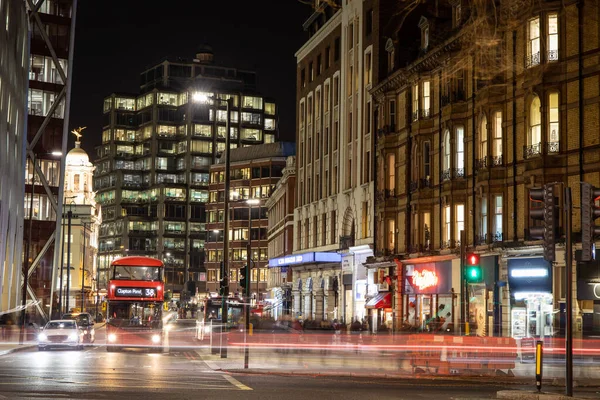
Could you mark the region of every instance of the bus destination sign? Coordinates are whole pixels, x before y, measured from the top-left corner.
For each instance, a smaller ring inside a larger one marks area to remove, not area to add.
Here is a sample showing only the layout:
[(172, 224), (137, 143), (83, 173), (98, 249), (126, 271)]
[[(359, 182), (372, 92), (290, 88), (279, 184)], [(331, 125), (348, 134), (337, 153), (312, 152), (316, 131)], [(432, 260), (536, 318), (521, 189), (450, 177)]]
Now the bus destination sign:
[(115, 296), (120, 297), (156, 297), (156, 288), (141, 288), (121, 287), (117, 287), (115, 292)]

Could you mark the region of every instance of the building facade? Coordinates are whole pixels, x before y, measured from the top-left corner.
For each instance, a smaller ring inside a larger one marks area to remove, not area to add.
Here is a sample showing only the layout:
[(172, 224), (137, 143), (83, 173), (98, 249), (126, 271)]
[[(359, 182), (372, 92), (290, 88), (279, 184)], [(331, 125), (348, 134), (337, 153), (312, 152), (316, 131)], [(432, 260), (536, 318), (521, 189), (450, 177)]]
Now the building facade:
[[(267, 232), (268, 224), (266, 202), (270, 197), (283, 174), (287, 157), (295, 155), (295, 144), (286, 142), (277, 142), (257, 146), (253, 146), (231, 150), (230, 213), (230, 226), (229, 287), (232, 294), (241, 294), (242, 290), (239, 286), (239, 269), (248, 262), (248, 248), (251, 248), (250, 261), (251, 259), (250, 296), (260, 302), (268, 298), (267, 288), (269, 271), (268, 242)], [(221, 273), (220, 265), (223, 260), (225, 174), (223, 161), (210, 166), (209, 200), (206, 208), (207, 212), (206, 273), (206, 294), (219, 292)], [(254, 204), (248, 200), (254, 200)]]
[[(29, 51), (29, 86), (27, 102), (27, 142), (31, 150), (26, 164), (25, 187), (25, 210), (24, 239), (30, 247), (26, 252), (29, 256), (29, 282), (36, 299), (41, 301), (36, 305), (38, 314), (48, 314), (50, 304), (56, 305), (59, 296), (55, 293), (58, 275), (53, 272), (53, 265), (60, 265), (62, 257), (60, 253), (61, 240), (56, 240), (61, 223), (57, 221), (57, 210), (60, 206), (61, 198), (61, 169), (64, 173), (63, 155), (66, 151), (68, 131), (65, 120), (68, 114), (67, 94), (70, 90), (69, 77), (69, 60), (73, 52), (71, 44), (73, 4), (71, 0), (61, 1), (52, 1), (44, 0), (37, 11), (42, 28), (39, 26), (32, 10), (28, 10), (31, 23)], [(47, 41), (41, 30), (46, 31)]]
[[(564, 245), (556, 246), (556, 263), (545, 262), (540, 241), (533, 240), (528, 231), (537, 224), (529, 215), (529, 189), (560, 181), (572, 189), (574, 206), (580, 203), (580, 182), (586, 181), (598, 187), (600, 176), (596, 160), (600, 106), (597, 95), (599, 76), (591, 61), (599, 55), (599, 38), (582, 33), (597, 29), (598, 5), (551, 2), (542, 5), (526, 1), (503, 1), (493, 10), (458, 1), (422, 5), (407, 13), (408, 17), (381, 38), (388, 56), (379, 82), (372, 90), (378, 109), (377, 160), (377, 253), (373, 263), (385, 263), (397, 258), (399, 266), (383, 271), (393, 279), (397, 325), (429, 330), (427, 320), (441, 316), (459, 333), (465, 319), (481, 335), (524, 337), (543, 337), (564, 333), (565, 297), (579, 294), (566, 292)], [(462, 287), (460, 258), (461, 230), (466, 250), (480, 254), (484, 280)], [(584, 314), (592, 315), (597, 300), (586, 290), (585, 298), (575, 301), (575, 329), (581, 333)], [(580, 211), (573, 206), (573, 232), (580, 232)], [(436, 285), (426, 284), (425, 275), (438, 277)], [(466, 293), (470, 299), (468, 310), (461, 310)], [(590, 326), (597, 322), (594, 316), (588, 317)], [(564, 217), (559, 218), (564, 232)]]
[[(350, 322), (354, 318), (363, 318), (365, 314), (366, 257), (371, 256), (374, 236), (373, 200), (374, 196), (373, 165), (372, 99), (369, 90), (372, 84), (373, 47), (371, 43), (373, 32), (373, 12), (371, 2), (356, 1), (324, 2), (316, 0), (313, 6), (314, 11), (304, 26), (311, 36), (297, 53), (297, 183), (298, 193), (295, 214), (295, 241), (294, 250), (295, 254), (341, 252), (343, 260), (339, 262), (311, 262), (293, 267), (293, 273), (295, 304), (303, 309), (295, 309), (295, 314), (311, 320), (336, 319)], [(316, 295), (320, 300), (314, 305), (305, 302), (314, 297), (316, 289), (320, 292)], [(307, 257), (315, 260), (320, 257)]]
[(0, 3), (0, 13), (3, 17), (0, 23), (0, 82), (0, 130), (5, 138), (0, 144), (0, 213), (0, 311), (12, 310), (21, 303), (22, 270), (23, 226), (24, 213), (23, 204), (23, 189), (25, 182), (25, 160), (26, 116), (23, 111), (27, 101), (28, 43), (28, 24), (24, 2), (17, 0), (11, 0)]
[(290, 268), (277, 266), (272, 260), (291, 255), (293, 251), (294, 236), (294, 213), (296, 194), (296, 156), (289, 156), (286, 161), (286, 165), (281, 178), (278, 182), (270, 197), (265, 203), (267, 209), (268, 219), (267, 235), (268, 241), (269, 268), (267, 289), (268, 297), (272, 301), (270, 305), (270, 315), (277, 319), (284, 315), (291, 315), (291, 290), (292, 274)]
[(98, 273), (97, 268), (98, 236), (101, 221), (100, 210), (95, 201), (95, 194), (92, 190), (94, 168), (87, 154), (80, 146), (80, 139), (75, 142), (75, 146), (65, 157), (65, 187), (64, 192), (65, 204), (63, 212), (68, 217), (68, 212), (72, 211), (70, 254), (63, 255), (63, 264), (66, 265), (67, 255), (72, 269), (63, 268), (64, 275), (58, 279), (63, 283), (63, 291), (65, 283), (69, 279), (69, 294), (64, 297), (69, 299), (69, 309), (74, 308), (83, 311), (95, 311), (96, 301), (95, 293), (97, 289), (96, 282)]
[[(165, 261), (167, 288), (179, 293), (185, 281), (205, 283), (199, 278), (206, 273), (205, 266), (206, 216), (205, 205), (209, 200), (209, 168), (224, 150), (225, 143), (227, 112), (224, 100), (232, 98), (230, 136), (231, 148), (274, 142), (277, 134), (277, 110), (274, 102), (255, 92), (256, 74), (252, 72), (214, 65), (212, 50), (202, 45), (194, 60), (166, 59), (144, 71), (141, 75), (140, 95), (113, 94), (104, 100), (105, 123), (97, 158), (94, 183), (98, 201), (102, 209), (103, 222), (100, 229), (99, 250), (100, 286), (106, 283), (106, 269), (112, 260), (125, 254), (157, 257)], [(207, 288), (199, 287), (203, 293)]]

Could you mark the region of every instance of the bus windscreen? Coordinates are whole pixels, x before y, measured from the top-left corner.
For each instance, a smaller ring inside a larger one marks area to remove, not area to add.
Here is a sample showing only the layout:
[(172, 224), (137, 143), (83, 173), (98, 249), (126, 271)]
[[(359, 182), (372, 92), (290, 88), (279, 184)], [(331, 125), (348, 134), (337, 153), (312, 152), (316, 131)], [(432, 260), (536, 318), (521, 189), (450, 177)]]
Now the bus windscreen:
[(113, 276), (112, 279), (119, 280), (125, 280), (148, 281), (157, 281), (161, 280), (160, 273), (161, 268), (157, 267), (141, 266), (114, 266)]

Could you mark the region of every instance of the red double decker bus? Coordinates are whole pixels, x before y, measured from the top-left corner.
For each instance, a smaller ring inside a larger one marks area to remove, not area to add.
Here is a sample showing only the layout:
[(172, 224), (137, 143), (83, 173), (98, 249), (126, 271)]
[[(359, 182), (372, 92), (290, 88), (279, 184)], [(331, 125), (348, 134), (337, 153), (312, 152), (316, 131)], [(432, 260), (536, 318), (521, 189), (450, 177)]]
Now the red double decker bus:
[(114, 260), (111, 264), (110, 278), (107, 299), (107, 317), (106, 321), (107, 351), (114, 351), (126, 347), (142, 347), (162, 351), (164, 337), (163, 324), (164, 286), (163, 278), (164, 274), (164, 264), (160, 260), (148, 257), (130, 256)]

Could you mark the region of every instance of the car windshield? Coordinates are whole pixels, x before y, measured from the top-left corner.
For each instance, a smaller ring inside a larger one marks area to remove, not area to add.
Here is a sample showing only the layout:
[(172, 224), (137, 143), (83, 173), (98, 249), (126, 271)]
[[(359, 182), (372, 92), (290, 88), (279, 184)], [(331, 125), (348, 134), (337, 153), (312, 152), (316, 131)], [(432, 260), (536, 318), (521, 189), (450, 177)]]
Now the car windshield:
[(45, 329), (75, 329), (76, 327), (75, 321), (51, 321), (46, 324)]
[(83, 326), (90, 325), (91, 323), (91, 316), (88, 314), (67, 314), (62, 317), (65, 319), (71, 319), (75, 320), (77, 324)]

